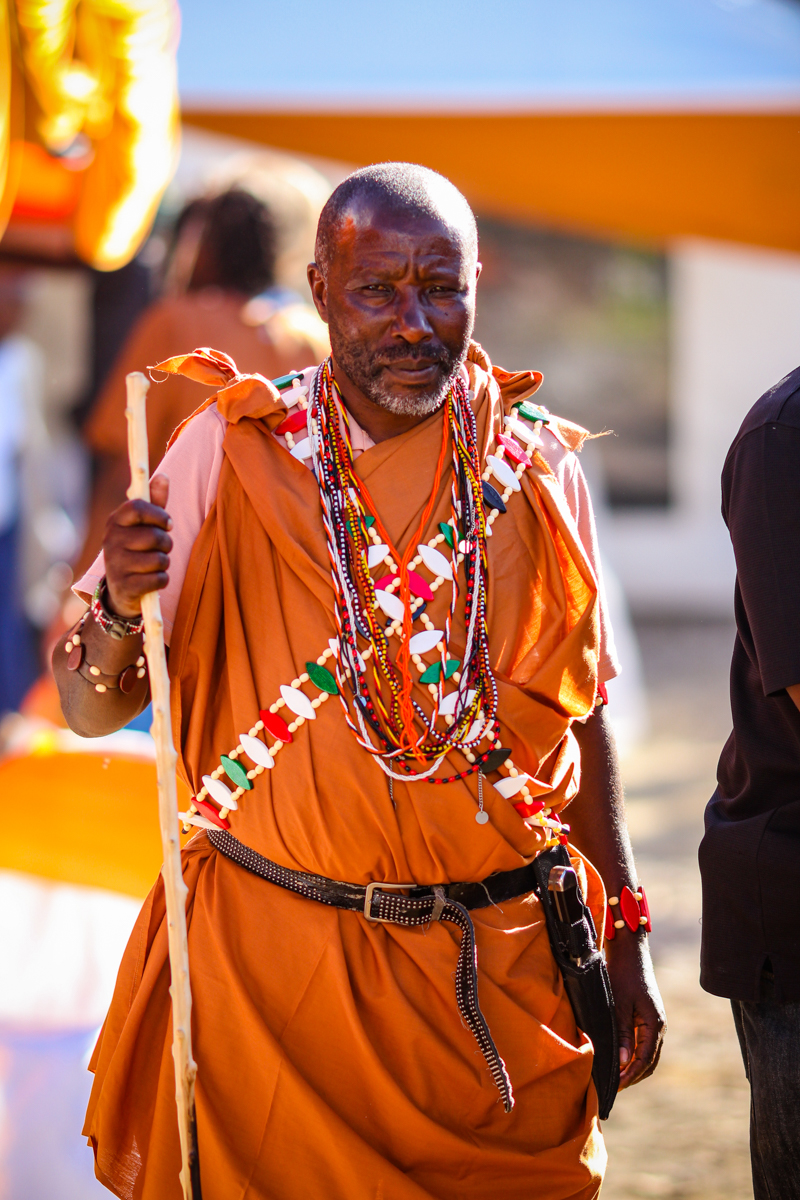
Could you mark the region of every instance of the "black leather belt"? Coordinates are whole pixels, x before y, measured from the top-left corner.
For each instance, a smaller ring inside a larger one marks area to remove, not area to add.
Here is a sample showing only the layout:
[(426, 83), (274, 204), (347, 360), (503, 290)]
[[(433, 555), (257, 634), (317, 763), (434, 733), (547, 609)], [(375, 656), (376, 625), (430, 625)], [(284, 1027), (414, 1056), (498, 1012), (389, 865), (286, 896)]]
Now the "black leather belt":
[(224, 830), (208, 830), (207, 836), (214, 847), (237, 864), (270, 882), (317, 902), (360, 913), (369, 921), (410, 926), (423, 925), (435, 920), (448, 921), (458, 926), (462, 935), (455, 977), (457, 1003), (460, 1014), (476, 1039), (503, 1100), (505, 1111), (509, 1113), (515, 1104), (506, 1065), (497, 1050), (478, 1002), (477, 975), (477, 955), (474, 927), (468, 910), (482, 908), (530, 893), (537, 888), (533, 864), (491, 876), (480, 882), (422, 886), (414, 884), (373, 882), (364, 887), (290, 869), (273, 862), (248, 847)]

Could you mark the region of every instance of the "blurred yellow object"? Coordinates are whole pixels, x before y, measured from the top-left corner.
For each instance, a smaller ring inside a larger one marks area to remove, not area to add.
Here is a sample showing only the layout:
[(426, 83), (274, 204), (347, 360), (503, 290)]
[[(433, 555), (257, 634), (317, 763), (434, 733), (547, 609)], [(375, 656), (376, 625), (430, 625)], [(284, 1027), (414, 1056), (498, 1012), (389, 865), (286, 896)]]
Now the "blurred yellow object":
[(59, 747), (58, 736), (58, 731), (54, 729), (43, 728), (35, 733), (31, 740), (31, 754), (36, 757), (46, 757), (58, 752)]
[[(84, 261), (101, 270), (114, 270), (130, 260), (147, 234), (159, 202), (174, 169), (180, 140), (175, 57), (178, 33), (178, 11), (174, 0), (0, 0), (0, 233), (5, 228), (23, 179), (19, 217), (43, 220), (71, 220), (75, 251)], [(77, 174), (81, 184), (71, 189), (65, 173)]]
[[(0, 869), (13, 870), (54, 880), (108, 889), (144, 898), (159, 875), (162, 857), (159, 829), (155, 762), (144, 757), (86, 752), (69, 753), (59, 749), (58, 731), (42, 730), (34, 735), (30, 753), (9, 756), (0, 761), (0, 793), (6, 798), (0, 842)], [(179, 805), (184, 809), (188, 801), (187, 789), (179, 782)]]
[(51, 156), (42, 147), (23, 141), (13, 140), (10, 147), (11, 161), (20, 168), (15, 175), (17, 182), (11, 218), (38, 221), (70, 221), (76, 212), (80, 197), (82, 180), (80, 174), (66, 168), (60, 160)]

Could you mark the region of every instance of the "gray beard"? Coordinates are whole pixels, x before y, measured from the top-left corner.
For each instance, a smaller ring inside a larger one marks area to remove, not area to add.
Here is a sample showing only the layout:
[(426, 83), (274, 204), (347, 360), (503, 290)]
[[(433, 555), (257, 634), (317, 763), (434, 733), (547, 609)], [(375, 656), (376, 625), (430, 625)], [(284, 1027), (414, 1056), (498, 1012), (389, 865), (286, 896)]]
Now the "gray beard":
[(452, 382), (453, 375), (439, 381), (430, 390), (410, 395), (395, 395), (379, 378), (369, 380), (369, 387), (359, 385), (364, 394), (374, 403), (385, 410), (397, 415), (427, 416), (438, 410), (444, 402)]
[[(393, 414), (425, 417), (435, 412), (442, 406), (455, 376), (465, 361), (469, 346), (471, 331), (467, 332), (462, 346), (456, 354), (451, 354), (441, 347), (438, 357), (440, 368), (440, 376), (428, 389), (415, 392), (411, 395), (396, 395), (385, 381), (382, 365), (376, 365), (361, 343), (349, 341), (341, 336), (335, 322), (330, 320), (329, 326), (330, 340), (334, 358), (350, 379), (368, 399), (379, 407)], [(415, 358), (413, 347), (409, 347), (396, 357)]]

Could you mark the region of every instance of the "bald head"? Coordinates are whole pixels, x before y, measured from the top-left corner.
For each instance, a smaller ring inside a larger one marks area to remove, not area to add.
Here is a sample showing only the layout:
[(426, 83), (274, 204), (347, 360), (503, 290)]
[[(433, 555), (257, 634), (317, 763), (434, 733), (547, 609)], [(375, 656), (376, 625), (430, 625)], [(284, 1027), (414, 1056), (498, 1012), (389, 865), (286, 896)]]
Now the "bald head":
[(325, 274), (335, 253), (338, 236), (346, 223), (362, 224), (368, 222), (376, 211), (412, 219), (416, 217), (425, 222), (435, 221), (445, 229), (470, 261), (477, 262), (478, 238), (475, 217), (466, 199), (447, 178), (425, 167), (410, 163), (392, 162), (369, 166), (352, 173), (333, 192), (322, 211), (318, 226), (315, 254), (317, 265)]

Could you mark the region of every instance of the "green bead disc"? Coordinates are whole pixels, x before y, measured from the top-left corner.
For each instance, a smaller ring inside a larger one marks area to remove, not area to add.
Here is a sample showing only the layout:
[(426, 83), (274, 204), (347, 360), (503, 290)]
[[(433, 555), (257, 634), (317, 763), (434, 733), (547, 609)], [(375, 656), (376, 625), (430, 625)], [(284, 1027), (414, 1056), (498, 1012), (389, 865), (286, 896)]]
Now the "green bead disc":
[(288, 389), (297, 378), (302, 378), (302, 373), (296, 372), (293, 372), (277, 378), (271, 381), (273, 385), (280, 391)]
[(226, 755), (222, 755), (220, 760), (223, 768), (230, 779), (238, 786), (246, 790), (250, 790), (253, 786), (251, 781), (247, 777), (247, 773), (243, 766), (237, 761), (232, 759)]
[(520, 415), (531, 421), (540, 421), (544, 424), (549, 424), (551, 417), (537, 406), (527, 401), (518, 402), (513, 407), (518, 408)]
[(454, 537), (454, 531), (452, 526), (448, 523), (440, 522), (439, 528), (445, 539), (451, 548), (455, 548)]
[(320, 690), (332, 695), (339, 695), (339, 690), (334, 677), (328, 669), (316, 662), (306, 662), (306, 670), (311, 680)]
[[(370, 514), (364, 516), (364, 523), (367, 529), (371, 528), (375, 523), (375, 517)], [(346, 526), (351, 536), (354, 536), (353, 530), (349, 517), (346, 521)]]
[(459, 668), (461, 664), (460, 660), (456, 659), (449, 659), (445, 665), (444, 674), (445, 679), (449, 679)]
[(441, 675), (441, 663), (437, 662), (430, 665), (423, 673), (420, 678), (420, 682), (425, 684), (438, 683)]

